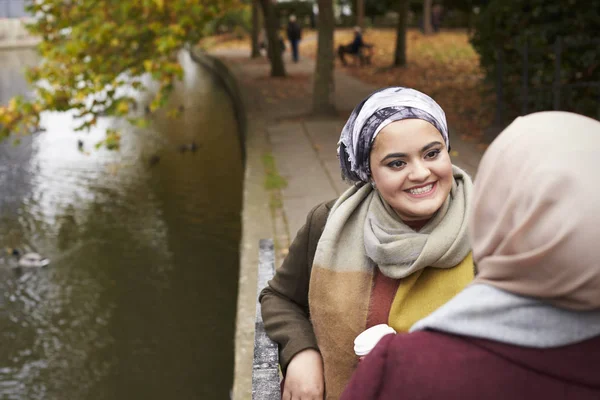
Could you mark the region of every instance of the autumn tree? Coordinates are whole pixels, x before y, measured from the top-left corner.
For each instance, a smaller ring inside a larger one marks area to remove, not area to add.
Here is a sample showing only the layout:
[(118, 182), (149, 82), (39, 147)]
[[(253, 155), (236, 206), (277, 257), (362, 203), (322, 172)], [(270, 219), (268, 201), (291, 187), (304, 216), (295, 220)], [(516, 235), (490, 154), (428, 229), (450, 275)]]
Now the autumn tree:
[[(207, 23), (221, 16), (224, 12), (240, 5), (239, 0), (83, 0), (74, 1), (53, 0), (36, 0), (29, 3), (28, 10), (36, 20), (27, 28), (42, 39), (38, 49), (42, 60), (39, 66), (29, 69), (27, 76), (35, 91), (35, 98), (29, 102), (20, 97), (13, 98), (8, 105), (0, 107), (0, 139), (15, 134), (29, 132), (38, 126), (41, 112), (75, 110), (75, 118), (79, 123), (77, 130), (85, 130), (95, 125), (101, 115), (127, 117), (136, 103), (130, 89), (144, 90), (143, 77), (149, 76), (158, 83), (158, 88), (148, 107), (151, 112), (165, 105), (176, 81), (182, 78), (183, 70), (177, 59), (179, 51), (187, 45), (197, 43)], [(118, 147), (120, 133), (109, 129), (103, 144), (110, 149)], [(142, 125), (145, 120), (130, 118), (131, 123)], [(170, 115), (175, 115), (178, 110), (169, 110)]]
[(260, 6), (257, 0), (251, 0), (252, 4), (252, 15), (251, 38), (251, 58), (256, 58), (260, 56), (259, 45), (259, 36), (261, 27), (260, 22)]
[(357, 15), (356, 25), (362, 28), (364, 28), (365, 3), (364, 0), (356, 0), (356, 17)]
[(318, 26), (318, 45), (317, 56), (314, 79), (313, 98), (313, 112), (317, 114), (331, 114), (335, 112), (334, 101), (334, 56), (333, 41), (335, 22), (333, 8), (333, 0), (318, 0), (319, 13)]
[(396, 33), (396, 43), (395, 50), (394, 61), (393, 65), (397, 67), (401, 67), (405, 66), (407, 61), (406, 56), (406, 39), (407, 23), (409, 8), (409, 0), (398, 0), (398, 17)]
[(263, 11), (264, 22), (268, 45), (267, 49), (268, 55), (271, 65), (271, 76), (276, 77), (285, 77), (286, 74), (282, 56), (282, 50), (279, 41), (279, 23), (274, 4), (273, 3), (274, 0), (260, 0), (261, 7)]
[(432, 0), (423, 0), (423, 31), (425, 35), (429, 35), (433, 33), (433, 29), (431, 21), (432, 9)]

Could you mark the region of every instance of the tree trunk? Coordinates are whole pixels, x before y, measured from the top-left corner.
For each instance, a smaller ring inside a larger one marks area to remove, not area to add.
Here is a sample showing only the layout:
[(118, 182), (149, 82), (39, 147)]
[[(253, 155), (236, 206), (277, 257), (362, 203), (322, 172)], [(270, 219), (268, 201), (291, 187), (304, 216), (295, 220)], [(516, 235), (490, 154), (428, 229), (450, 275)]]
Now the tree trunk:
[(271, 0), (260, 0), (261, 7), (263, 12), (264, 21), (268, 44), (268, 55), (271, 65), (271, 76), (276, 77), (286, 77), (285, 67), (283, 63), (281, 47), (279, 41), (279, 24), (276, 16), (274, 7)]
[(397, 29), (396, 44), (394, 60), (394, 66), (399, 67), (406, 66), (406, 38), (407, 24), (408, 10), (409, 0), (399, 0), (398, 16)]
[(334, 79), (333, 75), (334, 65), (334, 60), (333, 37), (335, 25), (333, 7), (333, 0), (318, 0), (319, 15), (318, 26), (318, 45), (316, 65), (314, 77), (313, 100), (313, 113), (318, 114), (335, 114), (334, 97)]
[(260, 12), (259, 7), (258, 0), (252, 0), (252, 16), (251, 49), (251, 58), (256, 58), (260, 56), (259, 43), (259, 35), (261, 27), (260, 22)]
[(424, 0), (423, 7), (423, 26), (424, 34), (427, 35), (433, 34), (433, 28), (431, 23), (432, 11), (432, 0)]
[(474, 17), (472, 1), (470, 0), (469, 0), (467, 4), (468, 9), (467, 10), (467, 32), (469, 36), (470, 36), (473, 31), (473, 21)]
[(364, 28), (364, 21), (365, 7), (364, 0), (357, 0), (356, 3), (356, 8), (357, 8), (356, 12), (356, 16), (357, 20), (356, 23), (358, 27)]

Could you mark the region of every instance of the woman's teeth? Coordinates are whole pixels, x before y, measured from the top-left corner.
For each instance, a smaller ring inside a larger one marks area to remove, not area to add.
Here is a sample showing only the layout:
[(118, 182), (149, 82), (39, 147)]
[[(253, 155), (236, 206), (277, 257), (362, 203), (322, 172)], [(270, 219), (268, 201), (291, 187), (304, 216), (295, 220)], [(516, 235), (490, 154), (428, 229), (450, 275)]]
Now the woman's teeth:
[(410, 188), (409, 193), (417, 195), (421, 194), (426, 193), (432, 190), (433, 186), (433, 184), (429, 184), (429, 185), (419, 188), (411, 189)]

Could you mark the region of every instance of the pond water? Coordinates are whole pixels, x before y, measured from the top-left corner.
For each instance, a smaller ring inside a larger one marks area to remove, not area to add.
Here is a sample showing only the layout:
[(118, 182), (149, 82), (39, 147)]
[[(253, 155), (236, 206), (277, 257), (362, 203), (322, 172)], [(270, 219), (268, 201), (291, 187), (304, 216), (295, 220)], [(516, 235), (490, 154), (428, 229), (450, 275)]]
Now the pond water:
[[(154, 114), (150, 128), (140, 129), (114, 119), (102, 118), (98, 128), (87, 133), (75, 133), (72, 116), (67, 113), (44, 114), (42, 124), (48, 131), (23, 138), (17, 147), (9, 140), (0, 144), (0, 375), (0, 399), (227, 399), (233, 380), (234, 327), (238, 274), (243, 168), (237, 126), (230, 98), (211, 73), (197, 66), (186, 53), (181, 56), (186, 74), (170, 102), (185, 109), (179, 121)], [(12, 95), (28, 93), (22, 68), (39, 62), (33, 50), (0, 51), (0, 100), (5, 103)], [(52, 260), (48, 267), (33, 270), (15, 269), (16, 258), (9, 253), (12, 248), (36, 251)], [(117, 127), (123, 131), (122, 148), (119, 152), (93, 149), (107, 127)], [(78, 150), (78, 138), (83, 142), (83, 151)], [(188, 150), (194, 142), (196, 151)]]

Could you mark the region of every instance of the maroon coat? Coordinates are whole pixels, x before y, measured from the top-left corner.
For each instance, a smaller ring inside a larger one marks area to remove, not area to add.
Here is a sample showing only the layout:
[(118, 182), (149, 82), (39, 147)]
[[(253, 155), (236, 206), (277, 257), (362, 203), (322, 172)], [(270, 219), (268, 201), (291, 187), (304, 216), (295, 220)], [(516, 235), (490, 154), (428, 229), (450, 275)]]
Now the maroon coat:
[(485, 340), (425, 331), (408, 334), (388, 335), (382, 339), (371, 353), (360, 363), (343, 395), (341, 400), (390, 399), (424, 400), (428, 399), (463, 400), (475, 399), (498, 400), (538, 399), (551, 400), (575, 400), (600, 399), (600, 337), (572, 345), (551, 349), (541, 349), (527, 348)]

